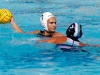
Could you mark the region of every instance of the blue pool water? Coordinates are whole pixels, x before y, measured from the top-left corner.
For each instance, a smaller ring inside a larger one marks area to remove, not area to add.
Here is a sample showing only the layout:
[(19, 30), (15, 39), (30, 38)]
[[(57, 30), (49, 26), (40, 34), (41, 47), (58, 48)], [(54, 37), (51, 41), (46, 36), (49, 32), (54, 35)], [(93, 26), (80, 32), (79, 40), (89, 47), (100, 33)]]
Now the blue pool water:
[[(40, 44), (36, 42), (40, 38), (35, 35), (29, 34), (22, 34), (14, 32), (9, 22), (8, 24), (2, 25), (4, 24), (0, 24), (0, 75), (100, 75), (100, 48), (98, 47), (85, 47), (81, 49), (83, 50), (87, 50), (87, 52), (77, 51), (67, 52), (63, 52), (55, 47), (55, 45), (53, 45), (46, 43), (42, 43)], [(46, 11), (52, 12), (56, 17), (57, 19), (57, 28), (56, 30), (61, 33), (65, 34), (66, 29), (71, 23), (76, 22), (77, 22), (83, 26), (83, 35), (81, 39), (80, 40), (85, 43), (92, 44), (100, 44), (100, 34), (99, 36), (100, 28), (100, 1), (98, 0), (50, 0), (1, 0), (0, 3), (0, 8), (5, 8), (9, 9), (12, 13), (16, 22), (23, 31), (28, 32), (30, 32), (39, 29), (43, 30), (43, 28), (39, 20), (42, 13)]]

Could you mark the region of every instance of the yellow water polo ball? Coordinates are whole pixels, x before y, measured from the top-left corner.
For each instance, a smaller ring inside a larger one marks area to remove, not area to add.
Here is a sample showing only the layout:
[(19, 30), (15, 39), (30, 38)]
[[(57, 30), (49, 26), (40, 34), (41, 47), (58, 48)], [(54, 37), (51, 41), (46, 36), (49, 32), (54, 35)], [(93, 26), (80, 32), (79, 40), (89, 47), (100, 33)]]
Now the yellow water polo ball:
[(5, 24), (10, 22), (12, 17), (12, 16), (11, 12), (7, 9), (0, 9), (0, 24)]

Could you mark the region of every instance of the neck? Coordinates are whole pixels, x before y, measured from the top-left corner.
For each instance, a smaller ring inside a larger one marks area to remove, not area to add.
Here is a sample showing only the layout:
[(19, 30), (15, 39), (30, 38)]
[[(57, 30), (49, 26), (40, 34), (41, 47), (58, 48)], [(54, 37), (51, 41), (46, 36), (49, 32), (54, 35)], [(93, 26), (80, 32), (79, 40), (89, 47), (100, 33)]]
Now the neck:
[(43, 35), (46, 36), (51, 36), (55, 33), (53, 32), (44, 30), (44, 31)]

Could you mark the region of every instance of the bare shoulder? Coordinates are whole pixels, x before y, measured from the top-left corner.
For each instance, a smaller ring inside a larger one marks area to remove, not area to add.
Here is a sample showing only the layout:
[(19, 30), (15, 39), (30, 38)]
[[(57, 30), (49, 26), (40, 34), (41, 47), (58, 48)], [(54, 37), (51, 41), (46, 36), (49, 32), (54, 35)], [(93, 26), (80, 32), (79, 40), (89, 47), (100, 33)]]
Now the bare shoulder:
[(58, 32), (55, 32), (53, 35), (53, 37), (64, 36), (64, 35)]

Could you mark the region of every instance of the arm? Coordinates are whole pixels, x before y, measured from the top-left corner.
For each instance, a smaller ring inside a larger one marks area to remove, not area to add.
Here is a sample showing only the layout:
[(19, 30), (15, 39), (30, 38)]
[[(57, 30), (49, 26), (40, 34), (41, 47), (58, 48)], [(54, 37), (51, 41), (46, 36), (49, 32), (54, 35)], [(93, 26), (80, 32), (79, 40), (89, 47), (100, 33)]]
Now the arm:
[(49, 38), (40, 40), (37, 42), (47, 42), (53, 44), (64, 44), (62, 43), (66, 42), (67, 39), (66, 36), (58, 36), (60, 37), (55, 37), (51, 38), (47, 39)]
[(12, 16), (11, 22), (10, 22), (14, 30), (17, 32), (28, 34), (39, 34), (40, 32), (40, 30), (36, 30), (32, 32), (23, 32), (19, 27), (14, 20), (14, 18)]
[(32, 32), (25, 32), (23, 33), (30, 34), (39, 34), (40, 32), (40, 30), (36, 30)]
[(61, 36), (59, 37), (55, 37), (48, 39), (44, 39), (37, 41), (40, 42), (47, 42), (53, 44), (65, 44), (63, 43), (68, 42), (76, 46), (90, 46), (87, 44), (85, 44), (81, 42), (74, 41), (74, 42), (73, 44), (73, 40), (69, 38), (68, 38), (65, 36)]
[(38, 42), (45, 42), (52, 43), (53, 44), (55, 40), (52, 38), (48, 38), (46, 39), (38, 40)]
[(19, 27), (14, 20), (13, 16), (11, 19), (11, 22), (10, 22), (13, 28), (16, 32), (18, 32), (22, 33), (23, 32)]
[(85, 44), (81, 42), (79, 42), (79, 45), (82, 46), (90, 46), (87, 44)]

